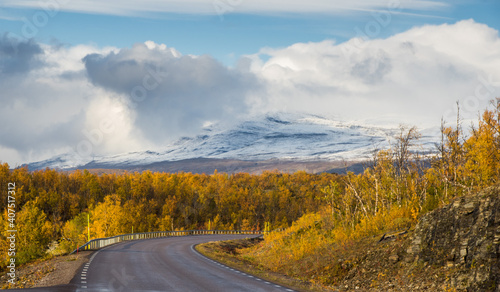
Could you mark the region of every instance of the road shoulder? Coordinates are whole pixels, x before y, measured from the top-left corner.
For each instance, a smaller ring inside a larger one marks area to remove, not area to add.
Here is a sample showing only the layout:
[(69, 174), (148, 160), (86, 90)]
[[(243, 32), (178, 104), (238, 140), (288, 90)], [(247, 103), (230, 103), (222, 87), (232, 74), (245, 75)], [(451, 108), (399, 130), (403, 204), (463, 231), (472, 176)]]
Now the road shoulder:
[[(87, 262), (93, 252), (89, 251), (84, 251), (77, 254), (60, 256), (54, 257), (47, 260), (26, 264), (20, 267), (17, 272), (16, 286), (11, 288), (29, 288), (55, 286), (69, 284), (81, 266), (86, 262)], [(1, 275), (0, 280), (2, 283), (6, 283), (6, 275)], [(7, 288), (5, 285), (3, 289)]]

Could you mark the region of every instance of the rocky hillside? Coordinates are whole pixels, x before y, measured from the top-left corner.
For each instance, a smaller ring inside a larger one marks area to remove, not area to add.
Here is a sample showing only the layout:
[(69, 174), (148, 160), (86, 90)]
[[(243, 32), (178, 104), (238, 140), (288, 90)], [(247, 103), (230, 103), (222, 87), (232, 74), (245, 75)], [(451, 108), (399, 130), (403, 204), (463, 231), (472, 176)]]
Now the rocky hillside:
[(411, 244), (407, 251), (409, 258), (440, 267), (454, 268), (453, 272), (449, 277), (451, 286), (458, 290), (477, 291), (500, 291), (500, 185), (486, 190), (474, 196), (460, 198), (448, 205), (424, 216), (419, 222), (415, 230)]
[(456, 199), (452, 203), (428, 213), (421, 218), (414, 230), (376, 238), (359, 243), (353, 248), (358, 251), (346, 252), (347, 256), (342, 260), (342, 268), (348, 270), (347, 274), (335, 288), (342, 291), (358, 290), (367, 291), (482, 291), (500, 292), (500, 185), (485, 190), (477, 194)]

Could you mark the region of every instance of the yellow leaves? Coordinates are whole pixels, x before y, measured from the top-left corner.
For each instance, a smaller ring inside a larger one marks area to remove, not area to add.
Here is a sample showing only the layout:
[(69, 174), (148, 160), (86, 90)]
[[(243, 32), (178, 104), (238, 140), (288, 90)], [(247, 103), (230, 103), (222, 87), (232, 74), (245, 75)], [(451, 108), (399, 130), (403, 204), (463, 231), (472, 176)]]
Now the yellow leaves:
[(18, 260), (23, 263), (44, 255), (47, 247), (53, 235), (53, 227), (51, 222), (47, 220), (46, 214), (36, 206), (37, 202), (35, 201), (31, 201), (23, 206), (22, 210), (18, 213), (16, 218), (17, 230), (17, 239)]
[(500, 99), (496, 99), (489, 110), (485, 110), (479, 122), (477, 127), (472, 127), (470, 137), (464, 138), (458, 118), (456, 129), (442, 127), (443, 139), (445, 140), (441, 148), (441, 158), (435, 165), (445, 187), (445, 193), (448, 186), (459, 189), (454, 191), (461, 191), (468, 192), (474, 188), (479, 189), (492, 184), (500, 180)]
[(173, 223), (173, 218), (169, 215), (164, 215), (163, 217), (159, 218), (159, 229), (162, 231), (172, 231), (174, 230)]
[(464, 146), (467, 151), (466, 154), (467, 160), (465, 164), (465, 168), (468, 175), (476, 185), (483, 187), (500, 179), (500, 170), (500, 122), (493, 117), (494, 113), (487, 110), (483, 115), (478, 128), (473, 130), (472, 136), (466, 141)]
[(61, 249), (66, 252), (71, 252), (79, 246), (83, 245), (88, 239), (88, 224), (87, 219), (88, 213), (82, 213), (75, 217), (71, 220), (66, 222), (63, 227), (61, 233), (61, 239), (60, 241)]
[(120, 234), (124, 228), (123, 223), (125, 216), (125, 211), (121, 205), (120, 198), (116, 195), (109, 195), (105, 197), (104, 202), (100, 203), (92, 210), (90, 215), (91, 225), (91, 237), (96, 238), (107, 237), (115, 235)]
[(411, 217), (412, 221), (416, 222), (419, 215), (419, 210), (415, 207), (414, 206), (411, 210)]

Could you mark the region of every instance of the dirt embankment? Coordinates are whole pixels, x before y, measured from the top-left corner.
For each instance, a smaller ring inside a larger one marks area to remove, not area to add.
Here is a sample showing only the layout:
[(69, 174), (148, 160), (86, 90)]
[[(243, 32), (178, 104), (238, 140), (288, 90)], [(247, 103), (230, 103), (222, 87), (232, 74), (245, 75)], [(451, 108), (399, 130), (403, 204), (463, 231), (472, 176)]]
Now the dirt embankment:
[(2, 285), (2, 289), (15, 288), (27, 288), (52, 286), (68, 284), (82, 265), (88, 261), (92, 252), (88, 251), (84, 251), (77, 254), (61, 256), (55, 257), (45, 261), (40, 261), (24, 265), (19, 267), (16, 272), (16, 285), (10, 287), (6, 285), (8, 276), (4, 275), (0, 278)]

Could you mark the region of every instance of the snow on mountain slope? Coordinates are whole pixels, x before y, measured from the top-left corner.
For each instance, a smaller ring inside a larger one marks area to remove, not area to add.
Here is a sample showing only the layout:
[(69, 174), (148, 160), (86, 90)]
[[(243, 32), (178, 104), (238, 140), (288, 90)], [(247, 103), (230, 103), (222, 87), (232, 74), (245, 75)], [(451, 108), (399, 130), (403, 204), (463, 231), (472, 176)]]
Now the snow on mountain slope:
[[(64, 169), (81, 167), (85, 165), (94, 168), (121, 168), (165, 161), (176, 161), (195, 158), (206, 158), (252, 160), (285, 159), (308, 160), (359, 160), (369, 158), (375, 150), (388, 148), (400, 131), (398, 125), (384, 126), (371, 126), (367, 124), (354, 122), (342, 122), (312, 115), (300, 114), (278, 113), (261, 116), (248, 121), (242, 122), (232, 127), (226, 128), (216, 125), (207, 126), (201, 134), (195, 137), (185, 137), (172, 144), (166, 146), (163, 151), (157, 152), (150, 151), (138, 152), (109, 156), (101, 156), (84, 159), (67, 154), (58, 156), (51, 159), (29, 164), (30, 169), (39, 169), (47, 167)], [(435, 129), (422, 129), (421, 151), (431, 151), (435, 149), (434, 144), (439, 136)]]

